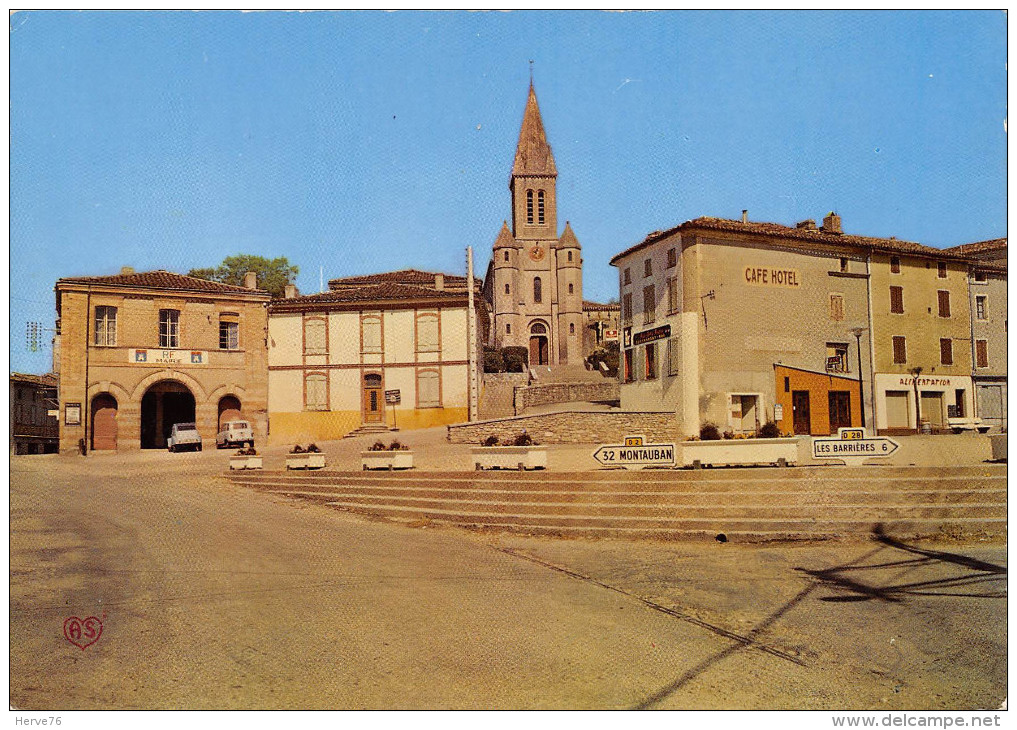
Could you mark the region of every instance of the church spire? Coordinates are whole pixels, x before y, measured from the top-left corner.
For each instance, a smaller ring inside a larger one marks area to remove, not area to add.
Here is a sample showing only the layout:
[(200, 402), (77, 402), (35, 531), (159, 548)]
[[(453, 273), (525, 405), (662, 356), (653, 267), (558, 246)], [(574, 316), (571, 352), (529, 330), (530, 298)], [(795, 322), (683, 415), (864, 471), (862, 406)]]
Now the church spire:
[(532, 80), (531, 77), (528, 99), (521, 128), (512, 174), (513, 176), (524, 175), (557, 176), (557, 172), (551, 148), (547, 141)]

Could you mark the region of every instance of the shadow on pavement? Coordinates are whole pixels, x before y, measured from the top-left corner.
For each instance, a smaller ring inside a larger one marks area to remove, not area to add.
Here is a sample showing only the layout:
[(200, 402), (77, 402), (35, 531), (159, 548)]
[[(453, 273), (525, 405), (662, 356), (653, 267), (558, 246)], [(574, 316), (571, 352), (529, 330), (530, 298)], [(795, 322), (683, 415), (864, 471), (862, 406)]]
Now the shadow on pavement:
[[(842, 595), (822, 597), (821, 601), (844, 602), (867, 601), (875, 599), (902, 604), (907, 596), (948, 596), (974, 598), (1006, 598), (1006, 568), (968, 556), (911, 545), (886, 534), (882, 525), (876, 525), (871, 536), (880, 545), (851, 562), (831, 568), (816, 570), (795, 568), (816, 580), (755, 626), (745, 637), (753, 641), (820, 587), (841, 591)], [(739, 642), (705, 659), (674, 681), (636, 705), (632, 709), (651, 709), (726, 658), (752, 645)], [(873, 584), (847, 577), (845, 573), (867, 572), (878, 579), (878, 572), (892, 570), (897, 575), (919, 569), (952, 567), (964, 570), (959, 575), (904, 583), (885, 583), (878, 580)], [(887, 549), (917, 556), (873, 563), (867, 562)], [(981, 590), (956, 592), (948, 590), (966, 586), (978, 586)], [(1003, 582), (998, 591), (990, 591), (985, 587)]]

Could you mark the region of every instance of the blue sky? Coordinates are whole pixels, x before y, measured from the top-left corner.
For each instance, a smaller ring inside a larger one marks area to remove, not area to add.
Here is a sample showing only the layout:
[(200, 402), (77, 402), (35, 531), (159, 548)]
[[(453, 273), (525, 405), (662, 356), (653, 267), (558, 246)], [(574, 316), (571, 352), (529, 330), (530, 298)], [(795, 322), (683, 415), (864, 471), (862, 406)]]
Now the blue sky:
[(25, 321), (54, 325), (53, 283), (61, 276), (115, 274), (123, 266), (184, 272), (241, 252), (288, 259), (301, 268), (298, 284), (304, 294), (318, 291), (320, 266), (325, 278), (409, 267), (462, 273), (467, 244), (474, 247), (478, 275), (482, 275), (502, 220), (510, 216), (508, 183), (533, 59), (536, 91), (558, 168), (558, 225), (570, 221), (583, 247), (585, 298), (603, 300), (617, 295), (616, 273), (607, 260), (651, 232), (702, 215), (793, 223), (837, 210), (847, 233), (890, 236), (943, 247), (1006, 235), (1006, 19), (1002, 12), (401, 12), (234, 13), (29, 12), (10, 17), (11, 368), (29, 373), (49, 370), (49, 349), (30, 354), (25, 346)]

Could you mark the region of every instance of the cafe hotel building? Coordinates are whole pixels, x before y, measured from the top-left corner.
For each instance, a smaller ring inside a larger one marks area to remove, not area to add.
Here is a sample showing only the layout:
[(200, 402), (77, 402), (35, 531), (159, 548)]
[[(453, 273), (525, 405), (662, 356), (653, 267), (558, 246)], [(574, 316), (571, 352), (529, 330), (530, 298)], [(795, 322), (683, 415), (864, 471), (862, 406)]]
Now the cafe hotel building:
[[(865, 426), (871, 433), (914, 433), (921, 425), (933, 431), (948, 427), (948, 420), (977, 417), (972, 377), (979, 371), (1005, 373), (1005, 355), (974, 341), (968, 284), (983, 273), (964, 247), (943, 250), (901, 240), (843, 234), (839, 217), (831, 212), (818, 227), (811, 219), (792, 226), (749, 221), (744, 211), (741, 221), (702, 217), (650, 235), (610, 260), (618, 268), (621, 306), (621, 405), (623, 410), (675, 412), (683, 435), (692, 436), (708, 421), (723, 431), (748, 434), (772, 420), (784, 434), (834, 435), (841, 426)], [(997, 302), (983, 302), (984, 311), (1005, 312), (1005, 285)], [(1005, 277), (1005, 267), (983, 264), (997, 277)], [(988, 362), (986, 352), (994, 353), (995, 363)], [(988, 286), (976, 293), (984, 299)]]

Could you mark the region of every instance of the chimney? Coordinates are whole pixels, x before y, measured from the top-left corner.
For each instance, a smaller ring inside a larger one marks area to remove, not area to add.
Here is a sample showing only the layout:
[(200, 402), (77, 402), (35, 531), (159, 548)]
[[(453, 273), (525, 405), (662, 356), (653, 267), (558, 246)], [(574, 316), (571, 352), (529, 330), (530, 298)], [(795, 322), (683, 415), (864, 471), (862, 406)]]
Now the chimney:
[(841, 219), (835, 212), (831, 211), (823, 220), (822, 230), (827, 233), (836, 234), (842, 234)]
[(814, 219), (807, 219), (797, 223), (796, 226), (797, 229), (811, 230), (813, 231), (817, 230), (816, 223)]
[(444, 273), (435, 273), (435, 289), (440, 291), (444, 290)]
[(298, 294), (297, 287), (293, 284), (286, 284), (284, 288), (284, 298), (290, 299), (295, 298)]
[(747, 209), (743, 209), (742, 212), (742, 223), (747, 225), (748, 221), (748, 213)]
[(253, 271), (248, 271), (244, 277), (244, 287), (250, 289), (257, 289), (257, 273)]
[(121, 275), (131, 274), (135, 274), (135, 269), (130, 266), (123, 266), (120, 271)]

